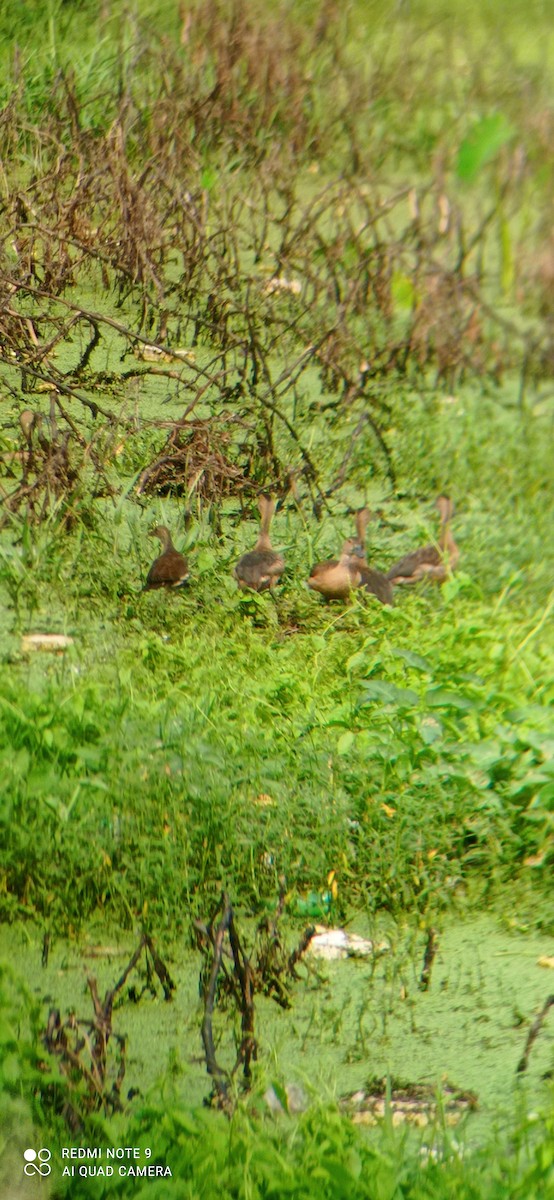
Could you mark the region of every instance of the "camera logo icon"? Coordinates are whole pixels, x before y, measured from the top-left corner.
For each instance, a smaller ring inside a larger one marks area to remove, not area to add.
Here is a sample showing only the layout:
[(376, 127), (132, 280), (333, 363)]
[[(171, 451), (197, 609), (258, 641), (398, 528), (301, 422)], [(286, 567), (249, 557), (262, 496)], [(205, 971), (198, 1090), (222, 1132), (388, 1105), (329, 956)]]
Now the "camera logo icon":
[(38, 1174), (46, 1178), (51, 1172), (51, 1167), (50, 1163), (51, 1155), (50, 1149), (42, 1148), (37, 1151), (33, 1148), (29, 1148), (24, 1151), (23, 1156), (25, 1162), (24, 1169), (24, 1173), (29, 1176)]

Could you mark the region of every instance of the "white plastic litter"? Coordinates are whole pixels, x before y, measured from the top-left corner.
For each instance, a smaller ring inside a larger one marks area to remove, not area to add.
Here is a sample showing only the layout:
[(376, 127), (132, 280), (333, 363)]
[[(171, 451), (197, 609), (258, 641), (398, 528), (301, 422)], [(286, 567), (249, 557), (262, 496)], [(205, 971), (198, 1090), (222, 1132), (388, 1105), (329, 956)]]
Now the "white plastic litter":
[(377, 944), (358, 935), (350, 933), (342, 929), (327, 929), (322, 926), (316, 926), (316, 932), (309, 943), (308, 951), (317, 957), (329, 960), (336, 960), (351, 957), (367, 957), (386, 952), (391, 948), (387, 942)]
[(37, 650), (55, 652), (60, 652), (66, 649), (73, 644), (74, 639), (69, 636), (58, 634), (28, 634), (22, 636), (21, 643), (21, 649), (24, 653), (33, 650)]

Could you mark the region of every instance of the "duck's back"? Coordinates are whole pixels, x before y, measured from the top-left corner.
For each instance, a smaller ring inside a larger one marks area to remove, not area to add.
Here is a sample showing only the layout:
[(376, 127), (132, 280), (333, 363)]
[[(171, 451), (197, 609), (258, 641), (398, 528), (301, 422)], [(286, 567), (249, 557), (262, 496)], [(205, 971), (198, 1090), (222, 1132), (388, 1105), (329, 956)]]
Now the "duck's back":
[(242, 556), (235, 568), (234, 573), (240, 588), (261, 591), (268, 589), (278, 580), (284, 569), (284, 558), (273, 550), (253, 550)]
[(165, 552), (156, 559), (149, 570), (144, 591), (162, 587), (180, 587), (187, 581), (189, 574), (187, 560), (177, 550), (170, 550)]

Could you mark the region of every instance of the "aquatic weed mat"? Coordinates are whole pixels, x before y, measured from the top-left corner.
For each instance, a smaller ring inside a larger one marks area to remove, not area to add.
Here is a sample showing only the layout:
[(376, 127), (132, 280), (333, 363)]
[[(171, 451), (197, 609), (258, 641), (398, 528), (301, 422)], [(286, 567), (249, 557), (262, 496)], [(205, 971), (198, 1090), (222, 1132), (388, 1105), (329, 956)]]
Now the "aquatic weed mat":
[[(284, 1009), (262, 995), (255, 995), (255, 1031), (259, 1050), (255, 1076), (257, 1090), (263, 1079), (298, 1088), (306, 1103), (343, 1101), (378, 1079), (401, 1081), (405, 1087), (425, 1084), (438, 1089), (444, 1084), (475, 1096), (475, 1110), (469, 1118), (465, 1134), (474, 1145), (511, 1119), (515, 1097), (525, 1095), (529, 1104), (539, 1103), (553, 1066), (554, 1032), (547, 1022), (530, 1055), (527, 1071), (517, 1076), (528, 1033), (551, 988), (552, 938), (507, 931), (493, 918), (449, 920), (440, 932), (428, 990), (422, 990), (421, 977), (425, 934), (384, 920), (386, 950), (372, 959), (323, 962), (308, 955), (290, 992), (290, 1008)], [(168, 1001), (157, 978), (149, 977), (141, 961), (114, 1000), (113, 1031), (126, 1042), (126, 1068), (121, 1096), (127, 1114), (137, 1109), (144, 1098), (161, 1095), (170, 1083), (174, 1103), (192, 1110), (209, 1097), (210, 1085), (201, 1044), (202, 1003), (199, 994), (200, 955), (176, 945), (162, 955), (176, 987)], [(94, 976), (100, 996), (114, 986), (138, 941), (116, 932), (76, 943), (53, 939), (46, 966), (40, 965), (44, 942), (30, 929), (15, 926), (1, 929), (0, 952), (40, 1007), (43, 1029), (52, 1006), (65, 1018), (72, 1012), (80, 1019), (90, 1017), (91, 1005), (87, 977)], [(234, 1018), (227, 1004), (216, 1013), (218, 1055), (233, 1056)], [(292, 929), (287, 929), (286, 942), (298, 940)], [(380, 946), (378, 921), (372, 934)]]

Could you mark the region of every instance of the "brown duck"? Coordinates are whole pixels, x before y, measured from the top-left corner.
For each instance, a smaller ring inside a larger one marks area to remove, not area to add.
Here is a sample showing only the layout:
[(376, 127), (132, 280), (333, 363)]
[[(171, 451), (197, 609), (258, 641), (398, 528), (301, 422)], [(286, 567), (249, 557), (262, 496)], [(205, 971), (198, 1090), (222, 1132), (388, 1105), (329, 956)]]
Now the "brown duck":
[(394, 605), (392, 584), (385, 574), (367, 564), (365, 548), (367, 526), (371, 515), (368, 509), (361, 509), (356, 515), (357, 541), (351, 553), (351, 562), (360, 574), (360, 582), (358, 586), (375, 595), (380, 602), (385, 605)]
[(451, 533), (449, 525), (454, 509), (453, 502), (448, 496), (440, 495), (435, 503), (440, 514), (441, 522), (438, 542), (423, 546), (409, 553), (392, 566), (386, 575), (394, 586), (415, 583), (426, 578), (442, 584), (456, 567), (459, 560), (459, 550)]
[(275, 501), (262, 496), (258, 500), (261, 522), (260, 533), (254, 549), (241, 557), (234, 569), (234, 575), (241, 590), (254, 590), (260, 592), (273, 588), (278, 581), (285, 568), (284, 557), (273, 550), (269, 534), (270, 525), (275, 511)]
[(330, 560), (314, 565), (307, 583), (311, 589), (319, 592), (327, 600), (346, 600), (353, 588), (361, 585), (361, 573), (353, 558), (353, 551), (358, 547), (354, 539), (348, 539), (343, 545), (339, 560)]
[(35, 427), (36, 415), (31, 409), (24, 409), (19, 416), (19, 421), (21, 429), (27, 445), (31, 448), (32, 442), (32, 435)]
[(184, 585), (189, 577), (188, 564), (186, 558), (175, 549), (168, 529), (164, 526), (156, 526), (151, 532), (150, 536), (158, 538), (162, 544), (162, 553), (151, 565), (147, 578), (143, 591), (164, 587), (169, 588), (178, 588)]

